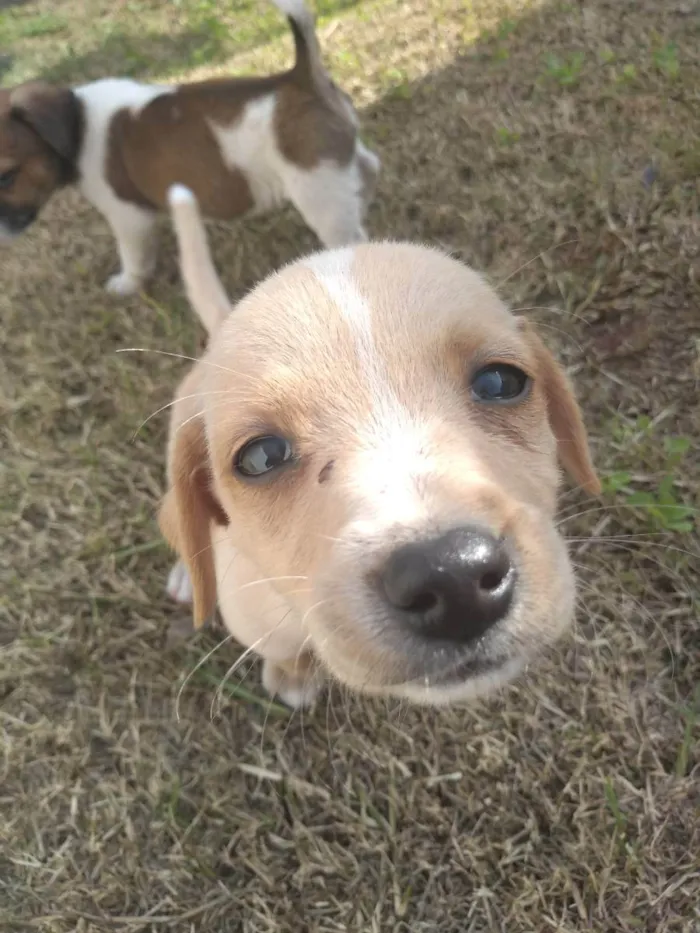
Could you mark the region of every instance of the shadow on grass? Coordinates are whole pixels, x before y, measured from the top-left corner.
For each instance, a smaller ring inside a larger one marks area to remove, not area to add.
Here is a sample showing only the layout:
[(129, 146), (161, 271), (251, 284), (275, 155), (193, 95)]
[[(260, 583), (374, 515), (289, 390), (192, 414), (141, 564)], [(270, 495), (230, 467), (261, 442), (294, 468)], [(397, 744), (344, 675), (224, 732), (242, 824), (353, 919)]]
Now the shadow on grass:
[(166, 34), (154, 32), (138, 35), (126, 32), (116, 32), (98, 46), (82, 55), (63, 58), (55, 64), (42, 70), (41, 77), (46, 80), (58, 83), (75, 84), (94, 81), (107, 76), (127, 77), (144, 80), (163, 78), (206, 63), (215, 63), (227, 58), (229, 45), (216, 30), (204, 25), (198, 29)]

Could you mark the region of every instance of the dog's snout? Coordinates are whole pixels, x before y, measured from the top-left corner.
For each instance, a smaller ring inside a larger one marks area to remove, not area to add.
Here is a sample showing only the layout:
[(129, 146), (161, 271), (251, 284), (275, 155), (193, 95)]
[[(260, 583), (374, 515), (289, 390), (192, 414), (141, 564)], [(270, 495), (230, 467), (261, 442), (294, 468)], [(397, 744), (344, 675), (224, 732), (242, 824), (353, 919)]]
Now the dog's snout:
[(16, 224), (19, 228), (23, 229), (30, 225), (36, 218), (38, 212), (33, 208), (28, 207), (18, 210), (15, 216), (15, 220)]
[(516, 582), (516, 571), (505, 543), (478, 527), (458, 527), (439, 537), (403, 545), (391, 554), (381, 573), (381, 583), (385, 596), (402, 623), (422, 637), (460, 643), (468, 643), (478, 638), (507, 613), (513, 598)]
[(18, 234), (24, 231), (36, 218), (38, 213), (36, 209), (28, 206), (16, 207), (11, 207), (0, 205), (0, 222), (7, 231), (11, 234)]

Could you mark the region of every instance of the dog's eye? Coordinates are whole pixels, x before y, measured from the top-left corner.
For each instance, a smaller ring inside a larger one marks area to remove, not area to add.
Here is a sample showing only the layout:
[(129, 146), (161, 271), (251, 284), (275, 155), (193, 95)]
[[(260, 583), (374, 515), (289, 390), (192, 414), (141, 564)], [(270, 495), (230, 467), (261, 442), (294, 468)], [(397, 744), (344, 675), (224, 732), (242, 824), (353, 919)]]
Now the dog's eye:
[(9, 188), (13, 183), (18, 173), (18, 168), (13, 168), (0, 173), (0, 190)]
[(267, 473), (283, 465), (291, 460), (293, 456), (293, 451), (289, 442), (283, 437), (272, 435), (254, 438), (242, 447), (235, 458), (235, 469), (245, 477), (257, 477)]
[(530, 378), (525, 372), (514, 366), (502, 363), (495, 363), (478, 370), (472, 379), (471, 388), (473, 396), (477, 401), (486, 402), (511, 402), (523, 399), (529, 390), (531, 382)]

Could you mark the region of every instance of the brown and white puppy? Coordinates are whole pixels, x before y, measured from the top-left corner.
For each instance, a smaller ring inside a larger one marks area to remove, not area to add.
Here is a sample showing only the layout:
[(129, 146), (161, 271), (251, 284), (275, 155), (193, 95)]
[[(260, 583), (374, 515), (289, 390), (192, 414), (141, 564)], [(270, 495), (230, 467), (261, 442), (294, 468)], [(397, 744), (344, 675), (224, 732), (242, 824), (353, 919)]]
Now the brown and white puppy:
[(335, 85), (324, 68), (311, 14), (301, 0), (272, 0), (289, 19), (295, 41), (296, 61), (291, 71), (266, 77), (213, 80), (177, 86), (148, 85), (125, 79), (104, 79), (72, 90), (35, 81), (0, 93), (0, 239), (16, 236), (30, 225), (53, 192), (71, 182), (104, 214), (116, 237), (122, 270), (106, 285), (113, 293), (128, 294), (138, 290), (152, 270), (155, 260), (153, 228), (157, 210), (165, 208), (167, 188), (179, 181), (194, 191), (207, 217), (229, 219), (291, 201), (326, 246), (346, 245), (366, 239), (362, 221), (379, 169), (379, 159), (359, 141), (357, 117), (348, 96)]
[(264, 685), (294, 707), (313, 701), (322, 672), (357, 690), (438, 704), (475, 696), (508, 679), (571, 623), (575, 578), (554, 518), (560, 461), (573, 479), (591, 494), (599, 491), (580, 414), (564, 374), (527, 322), (512, 315), (477, 273), (431, 248), (397, 243), (366, 244), (319, 253), (289, 265), (256, 287), (232, 311), (213, 269), (201, 220), (191, 193), (179, 187), (170, 194), (183, 275), (191, 301), (211, 335), (208, 349), (179, 386), (173, 406), (167, 457), (169, 486), (159, 514), (162, 531), (181, 559), (171, 573), (167, 589), (177, 600), (194, 603), (195, 624), (200, 626), (218, 606), (226, 626), (238, 640), (264, 658)]

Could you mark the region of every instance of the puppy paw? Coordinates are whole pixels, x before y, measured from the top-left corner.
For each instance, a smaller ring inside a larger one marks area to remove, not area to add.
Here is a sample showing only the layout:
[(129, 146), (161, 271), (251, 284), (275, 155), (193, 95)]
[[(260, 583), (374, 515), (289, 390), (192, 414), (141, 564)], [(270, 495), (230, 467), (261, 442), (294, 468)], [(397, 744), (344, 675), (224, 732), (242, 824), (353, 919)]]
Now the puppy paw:
[(126, 273), (122, 272), (110, 277), (105, 286), (107, 292), (114, 295), (124, 297), (130, 296), (136, 294), (140, 289), (142, 284), (140, 280)]
[(275, 664), (266, 660), (263, 665), (262, 682), (265, 689), (272, 698), (277, 697), (286, 705), (295, 710), (310, 708), (314, 703), (320, 691), (320, 686), (310, 669), (298, 674), (292, 674)]
[(182, 604), (192, 605), (193, 600), (193, 592), (191, 579), (188, 571), (185, 565), (182, 561), (178, 561), (172, 568), (169, 574), (166, 586), (166, 593), (175, 601)]

